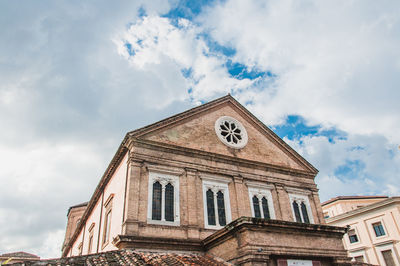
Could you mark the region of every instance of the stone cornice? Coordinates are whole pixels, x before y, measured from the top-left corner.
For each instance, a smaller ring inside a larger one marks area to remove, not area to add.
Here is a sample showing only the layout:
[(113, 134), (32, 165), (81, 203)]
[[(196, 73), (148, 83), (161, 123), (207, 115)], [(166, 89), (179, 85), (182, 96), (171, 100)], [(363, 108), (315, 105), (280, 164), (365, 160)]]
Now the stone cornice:
[(169, 144), (148, 140), (138, 139), (132, 139), (132, 147), (139, 147), (171, 153), (181, 155), (185, 155), (189, 157), (196, 158), (204, 159), (216, 162), (228, 163), (254, 169), (254, 168), (293, 176), (297, 176), (312, 179), (316, 178), (314, 173), (301, 170), (278, 165), (274, 165), (261, 162), (244, 159), (200, 150)]
[(400, 207), (400, 197), (392, 197), (385, 200), (380, 201), (354, 210), (326, 219), (326, 223), (330, 223), (334, 222), (351, 217), (362, 213), (370, 211), (376, 209), (385, 207), (392, 204), (399, 204)]
[(331, 237), (337, 237), (341, 239), (348, 229), (343, 227), (325, 225), (319, 224), (305, 224), (301, 223), (278, 220), (268, 219), (249, 217), (240, 217), (227, 225), (213, 234), (203, 240), (203, 243), (206, 249), (207, 249), (226, 239), (228, 237), (233, 235), (240, 230), (244, 228), (250, 228), (250, 230), (277, 230), (281, 232), (292, 232), (309, 234), (314, 235), (328, 235)]
[(222, 175), (236, 177), (240, 176), (240, 181), (247, 180), (252, 180), (258, 182), (266, 182), (275, 184), (278, 187), (284, 188), (285, 186), (289, 186), (293, 187), (300, 186), (299, 189), (308, 189), (312, 191), (319, 191), (316, 187), (315, 183), (303, 183), (299, 184), (299, 180), (288, 180), (282, 177), (276, 177), (267, 175), (253, 174), (238, 170), (232, 170), (224, 168), (213, 166), (197, 164), (181, 161), (171, 160), (164, 158), (157, 157), (144, 154), (135, 153), (134, 156), (138, 159), (156, 164), (159, 164), (177, 167), (178, 168), (185, 168), (195, 169), (200, 172), (206, 172), (212, 174)]

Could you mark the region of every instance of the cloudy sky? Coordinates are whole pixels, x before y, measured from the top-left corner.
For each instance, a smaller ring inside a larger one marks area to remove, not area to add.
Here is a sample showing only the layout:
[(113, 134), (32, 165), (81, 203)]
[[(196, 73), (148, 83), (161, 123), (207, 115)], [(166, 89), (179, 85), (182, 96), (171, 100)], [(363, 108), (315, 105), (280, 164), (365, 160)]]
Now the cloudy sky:
[(306, 0), (259, 1), (255, 0), (197, 1), (162, 0), (142, 1), (13, 1), (1, 0), (0, 8), (0, 253), (23, 250), (44, 257), (59, 257), (68, 207), (88, 200), (125, 133), (189, 108), (230, 93), (321, 171), (316, 178), (322, 201), (338, 195), (399, 195), (400, 159), (400, 5), (400, 1), (350, 0), (321, 1)]

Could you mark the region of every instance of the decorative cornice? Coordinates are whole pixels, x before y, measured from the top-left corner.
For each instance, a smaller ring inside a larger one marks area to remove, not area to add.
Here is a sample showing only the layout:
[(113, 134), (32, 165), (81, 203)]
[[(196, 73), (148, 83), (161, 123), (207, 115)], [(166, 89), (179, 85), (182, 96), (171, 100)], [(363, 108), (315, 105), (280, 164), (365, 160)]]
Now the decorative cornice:
[(212, 174), (204, 173), (200, 173), (200, 178), (204, 181), (208, 181), (221, 183), (228, 184), (232, 181), (232, 178), (229, 178), (224, 176)]
[(275, 189), (275, 186), (272, 184), (258, 182), (250, 181), (245, 181), (245, 183), (248, 187), (253, 188), (261, 188), (270, 190)]
[(390, 198), (362, 207), (356, 209), (339, 215), (328, 218), (325, 220), (327, 224), (331, 223), (344, 219), (351, 217), (358, 214), (370, 211), (374, 209), (385, 207), (388, 205), (393, 204), (398, 204), (400, 207), (400, 197), (390, 197)]
[(134, 139), (134, 146), (146, 148), (176, 154), (185, 155), (189, 157), (199, 158), (209, 160), (216, 162), (220, 162), (227, 163), (234, 165), (240, 165), (244, 167), (253, 168), (269, 171), (271, 172), (285, 174), (293, 176), (297, 176), (312, 179), (316, 176), (313, 173), (297, 169), (289, 168), (284, 166), (276, 165), (255, 161), (234, 157), (229, 156), (195, 149), (164, 143), (148, 140), (138, 139)]
[(303, 189), (291, 187), (286, 187), (285, 185), (284, 189), (289, 193), (294, 194), (304, 195), (307, 196), (313, 193), (312, 192), (312, 191), (308, 189)]
[(145, 164), (144, 164), (148, 171), (150, 172), (154, 172), (164, 174), (166, 174), (180, 176), (184, 174), (184, 169), (177, 168), (168, 166), (151, 164), (146, 162)]

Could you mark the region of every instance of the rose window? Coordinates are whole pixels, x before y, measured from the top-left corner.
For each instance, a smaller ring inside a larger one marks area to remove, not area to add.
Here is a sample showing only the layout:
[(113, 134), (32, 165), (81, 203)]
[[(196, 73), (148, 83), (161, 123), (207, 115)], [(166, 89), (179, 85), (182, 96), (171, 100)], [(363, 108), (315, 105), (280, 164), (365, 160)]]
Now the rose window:
[(247, 143), (247, 133), (245, 129), (241, 123), (235, 119), (227, 116), (223, 116), (218, 119), (215, 124), (215, 130), (218, 137), (223, 143), (231, 147), (236, 148), (240, 148), (244, 147)]

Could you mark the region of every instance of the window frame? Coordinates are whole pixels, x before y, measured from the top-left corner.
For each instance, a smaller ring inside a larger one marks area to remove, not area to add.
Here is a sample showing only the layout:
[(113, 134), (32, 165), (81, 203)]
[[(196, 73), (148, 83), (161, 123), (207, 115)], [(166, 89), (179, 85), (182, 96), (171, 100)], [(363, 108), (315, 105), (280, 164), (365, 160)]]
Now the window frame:
[(251, 209), (252, 217), (255, 217), (255, 213), (253, 203), (253, 198), (254, 196), (258, 197), (261, 216), (261, 218), (265, 218), (264, 209), (263, 211), (262, 204), (262, 198), (265, 197), (267, 201), (268, 205), (268, 209), (270, 217), (269, 219), (276, 219), (273, 201), (271, 192), (274, 187), (273, 185), (265, 184), (262, 183), (246, 182), (247, 188), (248, 186), (248, 191)]
[[(180, 226), (180, 204), (179, 198), (180, 194), (179, 183), (179, 176), (160, 172), (154, 171), (149, 170), (148, 187), (148, 198), (147, 223), (150, 224), (174, 226)], [(153, 193), (153, 184), (158, 181), (161, 185), (162, 190), (161, 199), (161, 220), (153, 220), (152, 217)], [(174, 212), (173, 216), (175, 221), (165, 221), (165, 190), (168, 183), (172, 185), (174, 189), (174, 197), (173, 201), (174, 207)]]
[(380, 264), (381, 265), (385, 266), (386, 265), (382, 252), (384, 251), (391, 250), (392, 252), (392, 256), (394, 260), (394, 262), (398, 265), (400, 264), (399, 260), (397, 256), (396, 249), (395, 251), (393, 243), (389, 243), (387, 244), (379, 245), (375, 245), (375, 247), (377, 251), (378, 257)]
[[(201, 176), (202, 180), (203, 200), (204, 225), (206, 229), (222, 229), (225, 225), (220, 225), (219, 220), (217, 202), (216, 200), (218, 191), (222, 192), (224, 196), (225, 213), (226, 225), (230, 223), (232, 221), (230, 200), (229, 189), (228, 185), (231, 181), (230, 179), (223, 177), (211, 176), (203, 175)], [(209, 225), (208, 220), (207, 203), (207, 199), (206, 194), (209, 189), (213, 192), (214, 200), (214, 207), (215, 219), (216, 225)]]
[(102, 241), (102, 249), (104, 249), (106, 245), (107, 246), (110, 241), (110, 236), (112, 220), (112, 210), (114, 194), (110, 194), (104, 204), (105, 211), (104, 212), (103, 224)]
[[(374, 233), (376, 238), (379, 239), (377, 238), (382, 238), (388, 235), (383, 223), (383, 221), (376, 221), (371, 223), (372, 229)], [(375, 226), (373, 225), (376, 225), (379, 224), (378, 226), (380, 226), (382, 228), (383, 232), (383, 234), (379, 235), (378, 237), (377, 232), (375, 229)]]
[(366, 253), (364, 249), (360, 250), (354, 251), (349, 251), (349, 257), (353, 258), (351, 260), (351, 261), (355, 261), (355, 257), (359, 257), (362, 256), (364, 261), (364, 263), (369, 263), (368, 259), (366, 255)]
[(95, 223), (93, 222), (89, 228), (88, 230), (89, 234), (88, 242), (87, 253), (88, 254), (93, 254), (91, 253), (93, 248), (94, 234)]
[[(304, 202), (307, 211), (309, 222), (309, 224), (314, 224), (314, 219), (310, 203), (308, 195), (308, 193), (300, 194), (299, 194), (297, 190), (297, 193), (289, 193), (290, 207), (292, 211), (293, 219), (294, 222), (297, 222), (296, 219), (294, 210), (293, 205), (293, 201), (296, 201), (298, 205), (301, 219), (303, 221), (300, 223), (305, 223), (304, 220), (303, 213), (301, 209), (301, 202)], [(300, 201), (300, 205), (299, 203)]]
[[(357, 228), (352, 228), (352, 227), (348, 230), (347, 234), (348, 238), (350, 244), (355, 244), (360, 243), (360, 240), (358, 232), (356, 229)], [(357, 241), (351, 242), (350, 234), (349, 234), (352, 230), (354, 231), (354, 235), (356, 236)]]

